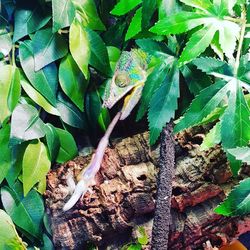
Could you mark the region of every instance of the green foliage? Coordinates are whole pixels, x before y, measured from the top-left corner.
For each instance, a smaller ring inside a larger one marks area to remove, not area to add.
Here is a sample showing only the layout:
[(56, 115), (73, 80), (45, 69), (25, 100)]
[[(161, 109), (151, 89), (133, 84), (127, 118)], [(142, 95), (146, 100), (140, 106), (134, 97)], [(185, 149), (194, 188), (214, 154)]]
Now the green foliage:
[(250, 165), (250, 148), (248, 147), (241, 147), (243, 148), (238, 147), (240, 148), (230, 149), (227, 151), (236, 158), (236, 159), (246, 163), (249, 165)]
[(22, 250), (26, 249), (26, 245), (19, 236), (15, 228), (15, 226), (9, 215), (3, 210), (1, 208), (0, 213), (0, 222), (1, 226), (0, 237), (0, 248), (3, 249), (13, 249)]
[(42, 222), (44, 211), (43, 201), (40, 195), (34, 190), (30, 191), (27, 196), (23, 197), (22, 186), (20, 182), (16, 182), (12, 188), (8, 187), (1, 188), (1, 199), (4, 208), (15, 224), (22, 229), (24, 234), (29, 236), (30, 235), (36, 238), (41, 238), (42, 226)]
[(35, 63), (35, 71), (37, 71), (43, 68), (47, 65), (63, 57), (67, 54), (68, 50), (67, 44), (63, 36), (57, 33), (52, 33), (51, 27), (37, 31), (34, 35), (32, 41), (33, 51)]
[(57, 128), (56, 127), (56, 132), (59, 138), (60, 144), (60, 146), (58, 154), (56, 160), (58, 163), (62, 163), (67, 161), (73, 158), (77, 155), (78, 152), (76, 144), (73, 137), (70, 133), (65, 130), (64, 130)]
[(148, 116), (149, 121), (150, 135), (150, 144), (154, 144), (166, 123), (170, 121), (171, 118), (174, 118), (175, 112), (177, 108), (177, 100), (179, 96), (179, 70), (173, 65), (170, 72), (168, 77), (165, 82), (156, 91), (152, 97), (150, 104)]
[(222, 50), (228, 58), (232, 58), (236, 45), (236, 40), (239, 35), (240, 28), (238, 24), (223, 18), (230, 14), (235, 4), (235, 1), (228, 3), (222, 0), (217, 2), (217, 4), (213, 4), (210, 0), (205, 1), (189, 0), (181, 0), (183, 3), (200, 10), (196, 12), (190, 12), (182, 11), (159, 21), (151, 30), (154, 33), (165, 35), (184, 33), (202, 25), (204, 26), (192, 34), (187, 44), (180, 57), (179, 62), (180, 64), (184, 64), (194, 59), (207, 49), (210, 44), (217, 31), (219, 32), (219, 44)]
[[(250, 93), (249, 14), (250, 5), (242, 0), (218, 0), (214, 1), (208, 0), (129, 0), (109, 1), (79, 0), (55, 0), (49, 1), (35, 0), (33, 1), (2, 1), (0, 11), (0, 178), (1, 197), (4, 211), (0, 209), (0, 222), (5, 230), (0, 230), (0, 249), (3, 244), (20, 249), (26, 249), (26, 245), (17, 234), (14, 225), (30, 247), (36, 246), (42, 249), (51, 249), (52, 245), (47, 224), (43, 222), (44, 206), (40, 193), (44, 192), (46, 184), (46, 175), (53, 163), (62, 163), (75, 157), (81, 149), (81, 138), (88, 136), (93, 141), (106, 129), (110, 121), (109, 111), (102, 106), (105, 85), (109, 86), (122, 51), (138, 48), (146, 52), (147, 62), (147, 77), (142, 92), (138, 94), (139, 105), (136, 120), (148, 117), (151, 145), (156, 142), (164, 126), (175, 118), (175, 133), (199, 125), (213, 123), (213, 127), (206, 136), (201, 146), (205, 150), (220, 143), (230, 162), (232, 172), (236, 176), (243, 161), (249, 164), (250, 118)], [(249, 180), (245, 179), (233, 190), (226, 201), (215, 211), (225, 215), (235, 215), (249, 212)], [(140, 249), (149, 242), (143, 229), (138, 229), (138, 240), (126, 248), (131, 249)], [(119, 110), (114, 106), (114, 112)]]
[(88, 67), (90, 56), (90, 52), (89, 43), (86, 30), (84, 27), (80, 18), (81, 18), (79, 15), (77, 19), (76, 16), (70, 28), (69, 43), (70, 51), (75, 61), (86, 78), (88, 78)]
[(5, 66), (0, 67), (0, 104), (1, 108), (0, 117), (0, 122), (3, 122), (11, 113), (15, 107), (17, 103), (21, 93), (20, 78), (20, 74), (18, 69), (14, 66), (9, 65), (5, 65)]
[(74, 18), (75, 14), (75, 7), (72, 1), (64, 0), (52, 0), (52, 11), (53, 25), (53, 29), (52, 27), (53, 32), (56, 32), (61, 29), (70, 26)]
[(230, 193), (224, 202), (215, 209), (215, 213), (216, 212), (225, 216), (234, 216), (238, 215), (249, 214), (250, 210), (250, 178), (246, 178), (246, 179), (240, 182), (238, 186), (234, 187), (234, 188)]
[(122, 247), (122, 250), (139, 250), (143, 249), (143, 246), (147, 245), (149, 242), (148, 236), (146, 232), (144, 227), (140, 226), (139, 225), (136, 229), (135, 233), (136, 235), (136, 242), (134, 243), (128, 244)]
[(63, 59), (60, 64), (59, 71), (59, 80), (61, 87), (64, 92), (81, 111), (83, 111), (84, 104), (83, 99), (84, 101), (84, 96), (87, 85), (87, 82), (78, 67), (74, 60), (70, 54), (68, 54), (68, 56)]
[(41, 142), (40, 141), (36, 141), (34, 142), (29, 144), (26, 149), (23, 157), (22, 166), (23, 170), (21, 171), (23, 172), (22, 179), (23, 183), (24, 195), (28, 195), (27, 194), (30, 190), (37, 182), (42, 181), (48, 172), (50, 168), (50, 161), (48, 157), (45, 145)]

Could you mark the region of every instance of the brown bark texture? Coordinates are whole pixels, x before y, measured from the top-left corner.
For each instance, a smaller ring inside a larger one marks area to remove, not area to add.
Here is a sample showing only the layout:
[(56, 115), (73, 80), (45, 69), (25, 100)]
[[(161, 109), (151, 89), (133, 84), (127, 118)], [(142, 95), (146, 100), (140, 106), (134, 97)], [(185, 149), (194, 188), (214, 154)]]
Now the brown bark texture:
[[(63, 206), (70, 196), (66, 182), (67, 176), (70, 172), (76, 179), (80, 172), (90, 161), (91, 156), (79, 157), (64, 164), (56, 166), (47, 176), (48, 185), (46, 193), (46, 202), (47, 212), (51, 220), (53, 239), (56, 249), (87, 249), (87, 243), (92, 242), (100, 247), (97, 249), (119, 249), (128, 242), (133, 240), (136, 234), (136, 228), (139, 224), (144, 227), (151, 240), (156, 196), (156, 181), (159, 168), (160, 152), (160, 146), (150, 148), (148, 144), (148, 133), (146, 132), (128, 138), (112, 140), (112, 146), (107, 148), (100, 170), (96, 177), (97, 183), (92, 192), (87, 192), (72, 209), (66, 212), (61, 211)], [(223, 199), (225, 195), (237, 181), (233, 179), (225, 156), (219, 146), (206, 151), (201, 151), (200, 147), (206, 128), (197, 128), (178, 134), (175, 138), (175, 173), (172, 184), (170, 228), (168, 238), (168, 249), (176, 250), (203, 249), (203, 244), (209, 240), (215, 247), (227, 243), (239, 235), (250, 230), (250, 216), (234, 217), (224, 217), (216, 214), (212, 211)], [(249, 175), (249, 171), (246, 167), (242, 174)], [(149, 244), (143, 249), (151, 249)], [(159, 225), (153, 229), (158, 231)], [(168, 228), (164, 224), (161, 228)]]

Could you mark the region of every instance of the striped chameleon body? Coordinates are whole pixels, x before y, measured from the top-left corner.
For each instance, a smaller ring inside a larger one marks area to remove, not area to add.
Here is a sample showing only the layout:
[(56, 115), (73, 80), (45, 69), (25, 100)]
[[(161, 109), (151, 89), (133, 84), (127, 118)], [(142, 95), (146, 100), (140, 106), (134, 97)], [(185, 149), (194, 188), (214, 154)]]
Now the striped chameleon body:
[(114, 74), (111, 80), (108, 81), (105, 89), (103, 107), (112, 108), (121, 98), (125, 97), (122, 110), (118, 112), (110, 124), (107, 130), (99, 143), (95, 153), (92, 157), (91, 161), (80, 176), (80, 180), (75, 187), (72, 175), (68, 177), (68, 183), (71, 185), (70, 189), (74, 191), (71, 197), (62, 209), (66, 211), (73, 207), (80, 197), (86, 193), (90, 186), (95, 185), (95, 174), (99, 171), (105, 150), (109, 141), (109, 137), (117, 122), (128, 117), (132, 110), (140, 99), (143, 87), (147, 77), (147, 70), (150, 59), (146, 53), (138, 49), (134, 49), (129, 52), (127, 51), (122, 52), (121, 56), (116, 66)]

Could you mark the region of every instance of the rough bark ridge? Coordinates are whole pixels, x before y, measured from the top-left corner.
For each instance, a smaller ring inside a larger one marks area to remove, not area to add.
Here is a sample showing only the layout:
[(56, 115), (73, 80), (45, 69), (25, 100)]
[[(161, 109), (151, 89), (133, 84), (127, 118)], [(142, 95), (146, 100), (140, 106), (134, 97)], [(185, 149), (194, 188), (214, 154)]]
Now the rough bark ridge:
[[(58, 166), (48, 174), (48, 184), (46, 206), (52, 222), (53, 240), (57, 249), (85, 249), (86, 241), (92, 241), (105, 250), (108, 244), (110, 249), (118, 249), (132, 237), (134, 225), (142, 224), (150, 236), (152, 229), (152, 220), (155, 207), (157, 164), (159, 157), (159, 147), (153, 150), (148, 149), (148, 134), (145, 133), (121, 140), (113, 141), (113, 148), (107, 148), (101, 170), (97, 177), (97, 183), (92, 194), (88, 193), (78, 202), (74, 208), (63, 214), (61, 209), (68, 198), (68, 191), (66, 187), (66, 175), (71, 171), (76, 177), (82, 168), (86, 166), (91, 157), (79, 157), (65, 164)], [(171, 222), (169, 236), (168, 249), (179, 250), (202, 249), (202, 245), (209, 239), (213, 245), (219, 246), (231, 240), (238, 235), (250, 229), (250, 216), (229, 218), (225, 218), (213, 213), (214, 207), (218, 205), (233, 184), (229, 167), (225, 156), (219, 147), (206, 151), (201, 151), (198, 146), (202, 141), (205, 130), (201, 128), (187, 131), (177, 136), (175, 148), (176, 156), (176, 167), (173, 185), (171, 216)], [(249, 170), (245, 169), (245, 174), (249, 175)]]
[(163, 130), (161, 137), (161, 142), (159, 166), (159, 172), (157, 180), (157, 193), (156, 208), (154, 217), (154, 221), (152, 235), (152, 249), (157, 250), (164, 250), (168, 249), (168, 244), (169, 226), (171, 219), (170, 209), (171, 207), (172, 185), (172, 180), (174, 175), (175, 167), (175, 154), (174, 139), (172, 134), (173, 130), (173, 123), (168, 124), (166, 129)]

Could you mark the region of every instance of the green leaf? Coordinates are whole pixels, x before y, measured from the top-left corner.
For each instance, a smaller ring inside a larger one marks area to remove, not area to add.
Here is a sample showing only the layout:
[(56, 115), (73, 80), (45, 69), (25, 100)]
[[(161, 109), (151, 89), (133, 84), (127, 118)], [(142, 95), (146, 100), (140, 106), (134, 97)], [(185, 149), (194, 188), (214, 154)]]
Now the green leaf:
[(147, 28), (150, 24), (150, 23), (152, 16), (157, 8), (157, 0), (143, 0), (142, 3), (142, 20), (141, 22), (143, 27)]
[(9, 250), (7, 249), (25, 250), (26, 248), (26, 243), (23, 242), (21, 238), (20, 238), (10, 217), (4, 210), (0, 209), (0, 222), (1, 226), (0, 237), (0, 249)]
[[(144, 38), (145, 39), (138, 39), (136, 40), (136, 44), (143, 50), (153, 56), (163, 58), (164, 60), (168, 58), (168, 57), (172, 57), (175, 56), (175, 52), (172, 51), (165, 43), (161, 43), (153, 40)], [(179, 45), (176, 43), (174, 43), (174, 47), (176, 47)], [(169, 36), (169, 42), (171, 38)]]
[(21, 94), (20, 78), (19, 69), (15, 67), (10, 65), (6, 65), (1, 67), (0, 68), (0, 105), (1, 109), (0, 116), (0, 123), (2, 123), (5, 119), (5, 118), (9, 116), (15, 107), (18, 101)]
[(220, 104), (227, 93), (230, 89), (230, 85), (225, 83), (224, 81), (220, 81), (202, 90), (199, 95), (198, 94), (192, 102), (189, 108), (182, 118), (179, 120), (174, 129), (175, 132), (178, 132), (187, 128), (201, 124), (203, 120), (204, 119)]
[[(247, 54), (245, 55), (240, 58), (240, 62), (237, 74), (237, 78), (244, 82), (248, 83), (249, 84), (244, 87), (248, 88), (247, 87), (248, 86), (249, 89), (250, 87), (250, 69), (249, 54)], [(249, 90), (248, 91), (249, 93)]]
[(216, 0), (218, 1), (214, 1), (214, 7), (216, 10), (218, 15), (228, 15), (232, 14), (234, 5), (235, 5), (237, 0), (218, 0), (220, 1)]
[(211, 85), (212, 83), (211, 79), (205, 74), (200, 71), (196, 69), (194, 65), (188, 64), (190, 65), (182, 65), (184, 66), (180, 68), (180, 70), (191, 93), (195, 95), (199, 94), (200, 91), (205, 88)]
[(139, 33), (142, 29), (142, 7), (138, 9), (135, 13), (135, 14), (132, 19), (128, 29), (125, 37), (125, 41), (126, 41), (130, 39)]
[(237, 147), (239, 148), (229, 149), (228, 148), (228, 152), (236, 158), (236, 159), (246, 163), (249, 165), (250, 165), (250, 148), (248, 147)]
[(74, 18), (75, 14), (75, 8), (72, 1), (70, 0), (52, 0), (52, 6), (53, 28), (53, 32), (57, 32), (60, 29), (70, 26)]
[(221, 133), (220, 135), (221, 127), (221, 123), (219, 122), (217, 122), (215, 126), (207, 133), (201, 145), (200, 146), (201, 150), (207, 150), (212, 147), (213, 147), (221, 142)]
[(19, 53), (21, 64), (26, 76), (37, 91), (41, 94), (55, 107), (56, 107), (56, 102), (57, 80), (57, 69), (55, 65), (51, 64), (38, 71), (35, 71), (35, 62), (33, 56), (33, 51), (32, 42), (29, 40), (25, 40), (27, 41), (21, 43), (20, 46)]
[(77, 12), (81, 17), (82, 19), (82, 23), (84, 27), (87, 27), (93, 30), (101, 30), (101, 31), (105, 30), (105, 27), (102, 22), (98, 15), (96, 7), (95, 2), (94, 0), (72, 0), (77, 10)]
[(110, 13), (114, 15), (120, 16), (126, 14), (131, 10), (141, 3), (143, 1), (141, 0), (120, 0), (115, 6), (113, 10)]
[(51, 161), (53, 162), (55, 161), (59, 151), (60, 146), (60, 142), (59, 137), (54, 126), (53, 125), (48, 123), (47, 125), (46, 123), (45, 130), (46, 136), (46, 140)]
[(89, 74), (88, 71), (88, 66), (90, 58), (90, 46), (87, 33), (85, 29), (77, 18), (76, 17), (70, 27), (69, 43), (70, 51), (74, 59), (78, 66), (81, 70), (87, 80)]
[(239, 37), (240, 27), (238, 24), (228, 21), (225, 20), (225, 21), (220, 22), (219, 37), (219, 42), (223, 51), (228, 58), (233, 58), (233, 54), (236, 46), (236, 42)]
[(107, 108), (103, 108), (102, 106), (101, 95), (101, 89), (99, 88), (94, 84), (93, 83), (92, 88), (92, 89), (88, 91), (86, 98), (86, 112), (88, 120), (91, 125), (91, 131), (96, 131), (97, 129), (97, 125), (99, 125), (103, 131), (105, 131), (110, 122), (109, 112), (108, 112)]
[(202, 57), (195, 59), (192, 63), (197, 66), (197, 68), (206, 73), (211, 75), (218, 76), (218, 74), (221, 74), (227, 76), (233, 76), (233, 68), (224, 61), (219, 60), (215, 58), (209, 57)]
[(215, 207), (215, 212), (224, 216), (233, 216), (249, 214), (250, 212), (250, 178), (246, 178), (246, 179), (242, 181), (232, 190), (228, 196), (225, 201), (216, 208)]
[(26, 104), (19, 104), (15, 109), (13, 112), (12, 116), (10, 142), (13, 145), (18, 144), (24, 141), (40, 138), (44, 136), (45, 134), (44, 130), (45, 126), (43, 122), (39, 117), (39, 114), (37, 110), (33, 106)]
[(141, 244), (137, 243), (139, 244), (132, 244), (127, 247), (126, 250), (141, 250), (142, 249)]
[(110, 64), (110, 66), (113, 72), (115, 69), (116, 64), (120, 57), (121, 52), (120, 49), (116, 48), (118, 47), (111, 46), (107, 46), (107, 50)]
[(190, 30), (200, 25), (205, 24), (206, 24), (207, 19), (207, 15), (205, 14), (190, 12), (181, 11), (181, 12), (176, 13), (176, 14), (161, 20), (156, 23), (150, 30), (150, 31), (159, 35), (163, 35), (178, 34), (189, 31)]
[[(230, 94), (228, 102), (228, 106), (221, 118), (221, 133), (222, 145), (225, 150), (231, 148), (245, 146), (249, 144), (250, 138), (250, 119), (249, 121), (250, 114), (250, 110), (242, 92), (242, 90), (237, 80), (235, 79), (227, 83), (230, 87)], [(231, 169), (234, 175), (237, 175), (241, 164), (237, 161), (229, 159), (231, 163)]]
[(6, 211), (13, 221), (19, 228), (23, 229), (25, 234), (29, 233), (31, 235), (37, 238), (41, 238), (42, 226), (42, 222), (44, 211), (44, 206), (43, 201), (39, 194), (35, 190), (31, 190), (28, 195), (24, 197), (22, 191), (22, 185), (18, 182), (11, 188), (6, 186), (1, 189), (1, 198), (3, 206)]
[(26, 1), (23, 6), (20, 7), (22, 8), (17, 8), (15, 12), (14, 19), (15, 23), (14, 27), (14, 31), (13, 42), (15, 42), (20, 39), (27, 35), (32, 33), (38, 30), (47, 24), (51, 17), (49, 15), (45, 15), (43, 12), (42, 7), (35, 1)]
[(147, 110), (149, 106), (149, 104), (156, 89), (158, 89), (164, 80), (165, 79), (166, 81), (166, 75), (168, 74), (169, 70), (169, 66), (163, 63), (161, 63), (161, 64), (155, 67), (151, 74), (148, 76), (143, 89), (142, 94), (140, 101), (140, 105), (138, 111), (136, 120), (138, 121), (139, 120), (143, 117)]
[(139, 226), (137, 231), (136, 231), (138, 235), (137, 236), (138, 242), (142, 245), (147, 245), (149, 241), (148, 236), (144, 227), (140, 226)]
[(61, 115), (61, 119), (67, 124), (73, 127), (79, 128), (81, 129), (85, 129), (86, 125), (85, 116), (84, 118), (84, 113), (80, 112), (80, 110), (75, 107), (61, 92), (58, 95), (58, 100), (57, 107)]
[(168, 76), (168, 80), (161, 85), (159, 89), (155, 92), (150, 102), (150, 104), (148, 116), (150, 132), (150, 144), (153, 145), (158, 138), (163, 128), (172, 118), (174, 118), (176, 108), (177, 110), (178, 105), (177, 101), (179, 97), (179, 71), (177, 67), (173, 66)]
[(181, 7), (179, 1), (173, 0), (162, 0), (159, 5), (159, 3), (158, 2), (159, 8), (158, 12), (159, 18), (159, 20), (166, 18), (166, 17), (174, 14), (179, 12), (181, 9)]
[(78, 152), (78, 150), (74, 139), (72, 135), (68, 132), (65, 130), (61, 130), (63, 129), (56, 128), (56, 131), (59, 137), (60, 143), (60, 147), (58, 155), (56, 161), (59, 163), (63, 163), (67, 161), (72, 159), (77, 156)]
[(12, 43), (11, 36), (6, 32), (7, 33), (2, 33), (2, 30), (0, 30), (0, 42), (1, 46), (0, 49), (0, 53), (1, 53), (5, 56), (7, 56), (10, 52), (12, 47)]
[(32, 86), (27, 80), (23, 74), (21, 74), (21, 85), (24, 90), (29, 97), (36, 103), (40, 106), (47, 112), (53, 115), (60, 116), (60, 115), (59, 111), (48, 102), (36, 89), (32, 87)]
[(63, 57), (67, 54), (68, 50), (68, 46), (63, 36), (57, 33), (52, 33), (52, 32), (51, 28), (45, 28), (47, 29), (40, 30), (36, 32), (32, 40), (33, 50), (35, 62), (35, 71), (39, 70), (45, 66)]
[(7, 31), (6, 27), (8, 23), (1, 15), (0, 17), (0, 45), (1, 43), (0, 51), (0, 55), (1, 53), (5, 56), (7, 56), (11, 50), (12, 46), (12, 42), (10, 34)]
[(52, 242), (49, 237), (45, 234), (43, 234), (43, 246), (39, 248), (42, 250), (54, 250), (54, 246)]
[(211, 12), (214, 8), (213, 5), (210, 0), (179, 0), (184, 3), (185, 3), (185, 4), (198, 9), (205, 11), (210, 10)]
[(213, 38), (216, 31), (216, 29), (215, 27), (211, 25), (212, 26), (207, 26), (195, 32), (191, 37), (183, 51), (179, 60), (180, 65), (181, 64), (184, 64), (194, 59), (199, 56), (202, 52), (204, 52), (211, 42)]
[(36, 141), (29, 144), (25, 151), (23, 159), (22, 170), (23, 168), (23, 173), (22, 177), (23, 181), (23, 185), (24, 195), (26, 196), (27, 194), (35, 184), (39, 182), (45, 177), (48, 172), (50, 168), (51, 163), (50, 162), (45, 145), (41, 142), (40, 141)]
[(63, 91), (81, 111), (83, 111), (84, 105), (84, 97), (87, 86), (87, 82), (84, 77), (82, 73), (75, 62), (70, 54), (69, 54), (61, 61), (59, 69), (59, 81)]
[(6, 179), (10, 187), (12, 187), (15, 183), (17, 179), (21, 172), (22, 168), (22, 163), (24, 152), (28, 144), (26, 141), (25, 143), (24, 143), (17, 145), (11, 145), (11, 162), (8, 173), (6, 177)]
[(6, 177), (9, 170), (11, 166), (11, 149), (10, 149), (8, 144), (9, 142), (10, 132), (10, 128), (9, 124), (0, 129), (0, 153), (1, 151), (0, 158), (0, 185), (5, 177)]
[(112, 76), (107, 49), (103, 41), (99, 35), (95, 32), (89, 29), (86, 29), (87, 33), (88, 40), (90, 45), (91, 54), (90, 55), (89, 64), (94, 67), (107, 76)]

